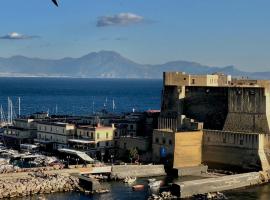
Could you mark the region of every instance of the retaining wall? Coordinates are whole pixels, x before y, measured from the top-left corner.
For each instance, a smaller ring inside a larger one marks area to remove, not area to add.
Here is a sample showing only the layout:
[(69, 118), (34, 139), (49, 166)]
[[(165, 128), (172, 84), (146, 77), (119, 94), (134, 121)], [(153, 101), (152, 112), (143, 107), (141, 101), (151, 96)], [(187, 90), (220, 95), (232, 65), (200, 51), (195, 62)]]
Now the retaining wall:
[(249, 173), (241, 174), (225, 176), (216, 178), (212, 178), (197, 180), (181, 182), (177, 182), (172, 185), (172, 193), (178, 197), (183, 198), (192, 197), (190, 196), (201, 194), (205, 194), (211, 192), (219, 192), (227, 190), (230, 190), (253, 185), (260, 184), (262, 181), (262, 174), (259, 172), (253, 172)]
[(112, 166), (112, 172), (111, 174), (112, 178), (125, 179), (123, 178), (130, 177), (147, 177), (162, 176), (166, 175), (165, 168), (164, 170), (164, 165), (114, 165), (116, 166)]

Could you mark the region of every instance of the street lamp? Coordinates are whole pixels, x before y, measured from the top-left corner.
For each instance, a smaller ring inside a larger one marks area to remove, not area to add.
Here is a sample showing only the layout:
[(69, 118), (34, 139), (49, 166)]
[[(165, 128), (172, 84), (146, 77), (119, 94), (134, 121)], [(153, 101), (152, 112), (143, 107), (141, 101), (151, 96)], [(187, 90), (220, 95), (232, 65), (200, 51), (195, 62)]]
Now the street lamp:
[(78, 164), (79, 158), (76, 158), (76, 166), (78, 166)]
[(68, 168), (69, 166), (69, 162), (70, 156), (65, 157), (68, 159)]

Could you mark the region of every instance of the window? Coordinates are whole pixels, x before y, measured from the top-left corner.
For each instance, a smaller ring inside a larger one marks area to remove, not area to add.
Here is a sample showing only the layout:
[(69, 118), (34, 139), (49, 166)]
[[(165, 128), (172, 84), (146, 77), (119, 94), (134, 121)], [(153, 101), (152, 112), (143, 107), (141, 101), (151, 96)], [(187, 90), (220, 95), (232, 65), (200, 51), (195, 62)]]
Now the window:
[(124, 149), (126, 149), (126, 143), (124, 143)]
[(114, 143), (116, 147), (118, 143), (117, 142), (116, 140)]
[(226, 138), (223, 138), (223, 143), (226, 143)]
[(164, 145), (165, 143), (166, 145), (166, 139), (164, 137), (162, 141)]
[(93, 132), (91, 132), (91, 138), (93, 138)]
[(159, 143), (159, 138), (156, 138), (155, 141), (157, 143)]
[(106, 138), (107, 140), (109, 135), (107, 131), (106, 133)]
[(107, 140), (106, 145), (107, 146), (109, 146), (109, 142)]
[(133, 130), (133, 125), (130, 125), (130, 129)]
[(172, 141), (173, 140), (169, 139), (169, 145), (172, 145)]
[(97, 139), (99, 139), (99, 133), (97, 133)]
[(243, 139), (240, 140), (240, 145), (243, 145)]
[(98, 148), (100, 145), (98, 141), (97, 146)]
[(186, 78), (183, 79), (186, 80)]
[(195, 79), (192, 79), (192, 84), (195, 84)]

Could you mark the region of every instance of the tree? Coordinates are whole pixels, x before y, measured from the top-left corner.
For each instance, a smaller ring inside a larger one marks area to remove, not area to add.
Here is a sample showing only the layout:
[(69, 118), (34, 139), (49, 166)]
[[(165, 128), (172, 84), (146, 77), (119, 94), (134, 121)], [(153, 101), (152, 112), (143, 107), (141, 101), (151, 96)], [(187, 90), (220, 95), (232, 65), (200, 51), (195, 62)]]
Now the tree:
[(137, 148), (133, 148), (129, 150), (129, 157), (131, 161), (131, 164), (134, 158), (135, 160), (138, 156), (138, 152)]

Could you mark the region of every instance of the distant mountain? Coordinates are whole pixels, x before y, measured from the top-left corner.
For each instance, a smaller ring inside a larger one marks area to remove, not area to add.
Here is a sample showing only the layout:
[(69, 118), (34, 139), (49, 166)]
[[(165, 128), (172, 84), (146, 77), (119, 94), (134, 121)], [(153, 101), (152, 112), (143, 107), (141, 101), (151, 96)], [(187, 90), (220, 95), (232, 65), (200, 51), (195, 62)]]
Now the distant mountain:
[(0, 76), (40, 76), (69, 77), (78, 77), (101, 78), (162, 78), (162, 71), (182, 71), (193, 74), (210, 74), (216, 72), (221, 72), (235, 76), (247, 76), (253, 78), (266, 79), (270, 79), (270, 72), (246, 72), (239, 70), (233, 66), (221, 67), (211, 67), (194, 62), (182, 61), (175, 61), (157, 65), (149, 65), (139, 64), (128, 59), (113, 51), (102, 51), (98, 52), (94, 52), (78, 58), (66, 58), (55, 60), (48, 59), (30, 58), (22, 56), (15, 56), (8, 58), (0, 58)]

